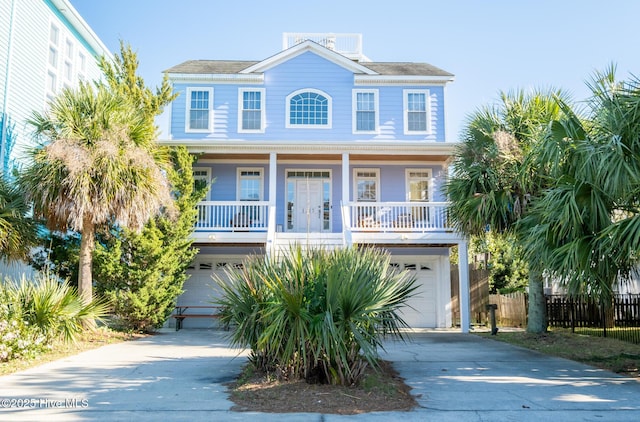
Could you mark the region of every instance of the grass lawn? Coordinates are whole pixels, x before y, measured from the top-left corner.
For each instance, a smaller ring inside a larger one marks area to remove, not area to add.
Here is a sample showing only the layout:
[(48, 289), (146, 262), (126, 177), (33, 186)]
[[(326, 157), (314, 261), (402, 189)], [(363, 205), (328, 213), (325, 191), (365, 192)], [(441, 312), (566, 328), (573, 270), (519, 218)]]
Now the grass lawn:
[(555, 329), (543, 334), (532, 334), (520, 331), (516, 332), (499, 332), (496, 336), (492, 336), (488, 333), (476, 333), (479, 335), (499, 341), (505, 342), (537, 351), (546, 354), (576, 361), (624, 375), (638, 378), (640, 374), (640, 345), (609, 337), (605, 338), (580, 334), (572, 334), (570, 330), (560, 329)]
[(104, 327), (100, 327), (93, 332), (85, 332), (80, 335), (76, 343), (66, 343), (59, 341), (53, 344), (51, 350), (45, 353), (39, 355), (33, 359), (18, 359), (0, 363), (0, 376), (5, 375), (39, 365), (88, 350), (100, 347), (108, 344), (120, 342), (140, 337), (140, 335), (120, 332), (110, 330)]

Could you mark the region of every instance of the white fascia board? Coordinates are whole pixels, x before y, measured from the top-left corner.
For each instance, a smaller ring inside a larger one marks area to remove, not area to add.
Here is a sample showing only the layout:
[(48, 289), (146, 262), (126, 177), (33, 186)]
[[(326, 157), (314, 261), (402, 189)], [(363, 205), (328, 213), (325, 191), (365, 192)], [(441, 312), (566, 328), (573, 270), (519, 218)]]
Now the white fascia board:
[(454, 77), (432, 76), (392, 75), (377, 75), (373, 76), (369, 75), (355, 75), (354, 83), (358, 85), (446, 85), (446, 84), (454, 81)]
[(362, 153), (398, 155), (415, 154), (426, 154), (430, 155), (437, 154), (448, 155), (453, 154), (459, 143), (412, 141), (385, 141), (341, 142), (337, 141), (331, 142), (323, 141), (313, 142), (297, 140), (285, 141), (257, 141), (229, 140), (219, 141), (208, 139), (204, 140), (182, 139), (159, 139), (158, 143), (165, 145), (178, 145), (185, 146), (189, 149), (204, 152), (227, 153), (268, 153), (272, 152), (283, 153), (313, 154), (320, 153)]
[(192, 82), (198, 83), (199, 82), (233, 83), (262, 84), (264, 83), (264, 74), (258, 74), (247, 75), (239, 74), (205, 74), (183, 73), (168, 73), (168, 78), (173, 82), (187, 83)]
[(58, 10), (69, 22), (74, 28), (84, 39), (94, 51), (97, 56), (104, 56), (110, 59), (114, 56), (113, 55), (106, 46), (68, 0), (50, 0), (51, 2)]
[(257, 72), (262, 72), (289, 60), (308, 51), (310, 51), (326, 59), (355, 73), (361, 73), (371, 75), (377, 75), (377, 73), (340, 54), (326, 48), (312, 41), (307, 40), (260, 62), (241, 71), (240, 74), (245, 74)]

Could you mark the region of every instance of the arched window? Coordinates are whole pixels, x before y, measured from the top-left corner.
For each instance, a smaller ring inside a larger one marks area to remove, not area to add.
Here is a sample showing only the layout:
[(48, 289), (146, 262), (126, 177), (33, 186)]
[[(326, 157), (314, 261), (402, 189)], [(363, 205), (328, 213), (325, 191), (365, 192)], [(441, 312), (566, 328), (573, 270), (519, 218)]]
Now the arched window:
[(294, 127), (331, 128), (331, 98), (321, 91), (310, 89), (293, 92), (287, 98), (287, 127)]

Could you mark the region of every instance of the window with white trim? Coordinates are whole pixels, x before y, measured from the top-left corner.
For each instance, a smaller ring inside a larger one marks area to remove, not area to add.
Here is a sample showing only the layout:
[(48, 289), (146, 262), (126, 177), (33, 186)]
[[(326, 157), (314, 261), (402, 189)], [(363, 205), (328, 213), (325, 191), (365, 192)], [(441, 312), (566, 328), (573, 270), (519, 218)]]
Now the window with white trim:
[(287, 115), (286, 128), (331, 128), (332, 122), (332, 100), (327, 94), (321, 91), (313, 89), (306, 89), (293, 92), (286, 97), (286, 109)]
[(65, 54), (64, 63), (63, 68), (64, 66), (64, 73), (63, 71), (64, 76), (67, 81), (71, 81), (73, 78), (73, 56), (74, 46), (72, 40), (66, 38), (65, 43)]
[(379, 169), (354, 169), (354, 184), (355, 200), (359, 202), (374, 202), (379, 201)]
[(378, 90), (353, 90), (352, 104), (353, 110), (353, 133), (376, 133), (378, 130), (378, 117), (379, 113), (378, 98)]
[(263, 185), (263, 169), (259, 168), (238, 168), (238, 181), (237, 188), (238, 186), (237, 197), (239, 201), (262, 201)]
[(263, 133), (265, 126), (265, 89), (256, 89), (240, 88), (238, 101), (239, 105), (238, 122), (238, 132), (243, 133)]
[(77, 65), (78, 73), (78, 78), (80, 81), (84, 81), (85, 77), (86, 69), (86, 56), (82, 52), (78, 52), (78, 61)]
[(185, 130), (187, 132), (213, 132), (213, 88), (187, 88)]
[(404, 134), (428, 134), (431, 132), (430, 123), (430, 98), (428, 90), (403, 90), (404, 98), (403, 102), (404, 110)]
[(430, 169), (407, 169), (406, 172), (407, 194), (407, 199), (411, 202), (417, 202), (415, 201), (425, 202), (430, 201), (431, 194), (430, 194), (432, 175)]

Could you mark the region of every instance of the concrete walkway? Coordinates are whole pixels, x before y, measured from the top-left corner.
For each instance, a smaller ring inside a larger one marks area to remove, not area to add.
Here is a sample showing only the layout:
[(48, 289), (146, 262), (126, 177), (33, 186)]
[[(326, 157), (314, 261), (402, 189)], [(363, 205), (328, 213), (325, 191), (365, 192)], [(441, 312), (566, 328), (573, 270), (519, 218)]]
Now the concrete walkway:
[(552, 358), (478, 336), (447, 332), (412, 333), (410, 343), (389, 343), (382, 357), (391, 360), (419, 399), (420, 407), (410, 412), (382, 412), (351, 416), (310, 414), (233, 413), (223, 384), (235, 378), (245, 361), (244, 356), (229, 348), (222, 331), (198, 330), (167, 331), (144, 339), (110, 345), (0, 378), (0, 421), (7, 421), (187, 421), (334, 421), (338, 420), (381, 421), (401, 420), (408, 421), (640, 421), (640, 382), (566, 360)]

